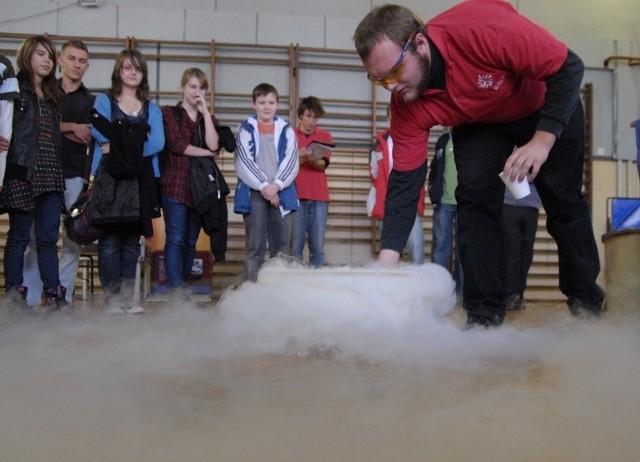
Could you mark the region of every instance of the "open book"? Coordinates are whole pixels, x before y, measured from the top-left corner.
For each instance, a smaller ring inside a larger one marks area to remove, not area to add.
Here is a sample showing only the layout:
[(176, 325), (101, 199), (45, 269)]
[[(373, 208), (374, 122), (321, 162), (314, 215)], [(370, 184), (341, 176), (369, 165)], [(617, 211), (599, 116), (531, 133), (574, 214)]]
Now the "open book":
[(335, 144), (331, 143), (324, 143), (315, 141), (309, 144), (305, 149), (309, 152), (311, 152), (312, 157), (315, 159), (319, 159), (326, 156), (327, 154), (332, 152), (335, 148)]

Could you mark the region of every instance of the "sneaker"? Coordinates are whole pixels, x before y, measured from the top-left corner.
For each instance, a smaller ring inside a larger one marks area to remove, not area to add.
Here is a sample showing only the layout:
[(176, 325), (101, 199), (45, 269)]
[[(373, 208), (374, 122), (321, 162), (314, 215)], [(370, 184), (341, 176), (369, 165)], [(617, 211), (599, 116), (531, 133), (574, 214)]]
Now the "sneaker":
[(518, 294), (513, 294), (508, 296), (505, 300), (505, 307), (507, 311), (519, 311), (524, 310), (525, 306), (522, 296)]
[(583, 300), (575, 298), (570, 298), (567, 302), (568, 307), (572, 315), (581, 318), (586, 319), (599, 318), (601, 315), (603, 302), (598, 303), (590, 302)]
[(15, 313), (22, 312), (30, 314), (37, 314), (37, 308), (33, 307), (28, 304), (27, 299), (28, 288), (25, 286), (16, 286), (9, 289), (6, 293), (6, 299), (8, 308), (11, 313)]
[(140, 314), (144, 313), (144, 308), (138, 304), (134, 302), (131, 304), (126, 308), (123, 310), (128, 314)]
[(187, 304), (192, 302), (191, 295), (188, 287), (177, 287), (171, 289), (168, 294), (168, 300), (171, 305), (179, 306), (180, 305)]
[(120, 303), (116, 302), (116, 303), (108, 303), (105, 310), (106, 314), (112, 315), (125, 314), (125, 310), (121, 307)]
[(70, 313), (73, 311), (73, 307), (66, 299), (66, 288), (60, 285), (59, 285), (54, 289), (45, 289), (42, 294), (42, 306), (46, 308), (48, 312), (53, 312)]
[(467, 320), (463, 328), (464, 331), (479, 328), (487, 329), (493, 327), (499, 327), (503, 323), (503, 319), (496, 315), (489, 317), (473, 314), (468, 314)]

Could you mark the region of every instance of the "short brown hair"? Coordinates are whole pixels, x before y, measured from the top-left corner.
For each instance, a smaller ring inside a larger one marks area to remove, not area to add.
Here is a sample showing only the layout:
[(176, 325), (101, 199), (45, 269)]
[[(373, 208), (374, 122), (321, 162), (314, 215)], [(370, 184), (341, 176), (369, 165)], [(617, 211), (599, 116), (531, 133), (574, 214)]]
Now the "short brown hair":
[(356, 50), (362, 60), (367, 59), (373, 47), (384, 38), (386, 37), (399, 46), (403, 47), (405, 43), (413, 32), (422, 32), (425, 30), (424, 21), (410, 9), (403, 6), (387, 4), (376, 8), (370, 11), (361, 21), (355, 30), (353, 38)]
[(265, 96), (271, 93), (273, 93), (277, 101), (279, 97), (277, 90), (273, 85), (266, 83), (260, 83), (253, 89), (252, 94), (252, 101), (255, 102), (259, 96)]
[(81, 40), (69, 40), (62, 45), (61, 51), (64, 51), (66, 48), (71, 47), (79, 49), (84, 51), (88, 54), (89, 53), (87, 45)]
[(300, 101), (297, 112), (298, 117), (302, 117), (306, 109), (313, 113), (318, 118), (322, 117), (325, 113), (322, 103), (320, 99), (314, 96), (308, 96)]

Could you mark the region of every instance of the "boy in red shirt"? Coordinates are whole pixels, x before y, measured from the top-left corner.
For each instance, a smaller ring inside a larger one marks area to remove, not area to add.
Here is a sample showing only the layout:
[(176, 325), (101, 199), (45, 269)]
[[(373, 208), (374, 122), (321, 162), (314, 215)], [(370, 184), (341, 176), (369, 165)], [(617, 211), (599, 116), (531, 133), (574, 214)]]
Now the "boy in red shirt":
[[(325, 114), (321, 101), (316, 97), (310, 96), (301, 100), (297, 112), (299, 120), (299, 124), (295, 130), (300, 154), (300, 168), (295, 181), (300, 203), (300, 207), (294, 215), (294, 222), (292, 246), (292, 255), (302, 262), (305, 243), (308, 237), (310, 265), (317, 268), (323, 266), (325, 261), (324, 246), (324, 239), (330, 198), (327, 177), (325, 171), (329, 165), (333, 143), (333, 139), (330, 133), (317, 127), (318, 119)], [(320, 146), (325, 146), (330, 149), (324, 149)]]

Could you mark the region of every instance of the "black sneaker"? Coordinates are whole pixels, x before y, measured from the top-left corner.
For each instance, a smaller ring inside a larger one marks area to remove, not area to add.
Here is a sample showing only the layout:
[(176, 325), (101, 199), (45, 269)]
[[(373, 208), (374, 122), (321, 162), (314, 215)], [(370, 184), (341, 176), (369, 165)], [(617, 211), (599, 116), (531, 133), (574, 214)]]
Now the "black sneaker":
[(499, 327), (503, 323), (503, 319), (497, 315), (493, 315), (492, 317), (488, 317), (474, 314), (468, 314), (468, 317), (466, 323), (463, 327), (464, 331), (473, 329), (480, 328), (486, 329), (494, 327)]
[(46, 289), (42, 295), (42, 306), (46, 308), (48, 312), (60, 312), (67, 313), (73, 311), (73, 307), (66, 299), (66, 288), (60, 285), (53, 289)]
[(513, 294), (508, 296), (505, 300), (505, 307), (507, 311), (520, 311), (524, 309), (525, 305), (522, 298), (519, 294)]
[(567, 302), (568, 307), (572, 315), (577, 317), (585, 319), (595, 319), (600, 317), (602, 312), (602, 302), (591, 302), (575, 298), (569, 298)]

